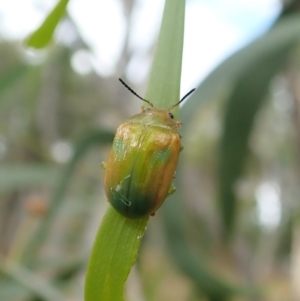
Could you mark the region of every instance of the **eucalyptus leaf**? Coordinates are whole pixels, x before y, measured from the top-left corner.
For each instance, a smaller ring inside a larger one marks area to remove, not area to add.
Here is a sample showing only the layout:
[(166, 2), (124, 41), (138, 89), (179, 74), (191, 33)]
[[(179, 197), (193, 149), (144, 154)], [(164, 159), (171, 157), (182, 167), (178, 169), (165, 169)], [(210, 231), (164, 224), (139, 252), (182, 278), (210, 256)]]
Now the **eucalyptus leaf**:
[[(147, 225), (148, 217), (138, 220), (129, 219), (122, 216), (109, 207), (100, 227), (95, 241), (89, 263), (85, 286), (85, 301), (105, 300), (108, 301), (118, 301), (123, 300), (123, 292), (125, 283), (131, 268), (136, 258), (141, 240)], [(155, 106), (161, 108), (168, 108), (175, 104), (179, 99), (183, 41), (184, 24), (185, 0), (166, 0), (161, 27), (145, 98), (154, 103)]]
[(54, 8), (46, 18), (39, 28), (27, 38), (26, 43), (27, 46), (32, 47), (38, 49), (44, 48), (45, 47), (51, 42), (53, 34), (58, 24), (64, 15), (66, 11), (67, 3), (68, 5), (69, 0), (60, 0)]
[(296, 13), (292, 15), (281, 19), (273, 28), (230, 56), (214, 69), (200, 84), (183, 107), (181, 111), (181, 119), (183, 123), (183, 131), (186, 129), (184, 125), (188, 123), (196, 110), (204, 103), (208, 101), (217, 100), (221, 98), (235, 85), (235, 81), (243, 74), (247, 72), (247, 68), (252, 64), (259, 60), (261, 61), (279, 48), (283, 48), (290, 44), (290, 49), (299, 41), (300, 21), (300, 15)]
[[(274, 27), (251, 43), (231, 56), (218, 66), (199, 86), (188, 102), (184, 106), (182, 110), (182, 119), (183, 125), (188, 125), (192, 115), (203, 102), (211, 100), (221, 99), (229, 94), (227, 101), (224, 125), (224, 132), (221, 143), (219, 176), (220, 198), (219, 196), (220, 213), (224, 228), (224, 237), (229, 237), (233, 229), (235, 219), (237, 203), (233, 190), (236, 181), (241, 173), (243, 164), (247, 151), (247, 143), (255, 114), (259, 108), (268, 91), (268, 83), (283, 65), (287, 57), (299, 42), (300, 20), (300, 14), (294, 14), (287, 17), (281, 18)], [(183, 131), (187, 128), (183, 126)]]

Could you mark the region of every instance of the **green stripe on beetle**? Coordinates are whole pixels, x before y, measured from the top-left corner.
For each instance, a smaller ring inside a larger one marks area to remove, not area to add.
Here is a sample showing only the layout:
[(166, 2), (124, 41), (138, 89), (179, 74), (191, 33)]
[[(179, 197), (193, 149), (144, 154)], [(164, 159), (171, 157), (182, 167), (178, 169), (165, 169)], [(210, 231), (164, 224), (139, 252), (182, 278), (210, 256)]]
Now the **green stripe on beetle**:
[(116, 160), (121, 160), (124, 155), (124, 154), (126, 147), (126, 142), (124, 141), (120, 138), (119, 137), (115, 137), (113, 145), (112, 150), (114, 153), (116, 157)]
[(175, 191), (172, 182), (178, 161), (180, 151), (182, 150), (178, 129), (182, 123), (175, 121), (171, 110), (185, 99), (194, 89), (168, 110), (154, 108), (153, 104), (137, 95), (133, 90), (120, 79), (121, 82), (135, 95), (147, 103), (152, 107), (146, 109), (142, 109), (141, 113), (133, 116), (118, 127), (107, 163), (105, 166), (105, 174), (104, 185), (107, 198), (111, 205), (121, 214), (130, 218), (140, 218), (150, 215), (154, 215), (156, 211), (163, 203), (167, 196)]
[(171, 148), (166, 148), (168, 149), (163, 149), (155, 150), (152, 157), (151, 158), (150, 162), (149, 160), (149, 164), (150, 166), (154, 166), (157, 164), (164, 164), (168, 162), (170, 160), (172, 152)]

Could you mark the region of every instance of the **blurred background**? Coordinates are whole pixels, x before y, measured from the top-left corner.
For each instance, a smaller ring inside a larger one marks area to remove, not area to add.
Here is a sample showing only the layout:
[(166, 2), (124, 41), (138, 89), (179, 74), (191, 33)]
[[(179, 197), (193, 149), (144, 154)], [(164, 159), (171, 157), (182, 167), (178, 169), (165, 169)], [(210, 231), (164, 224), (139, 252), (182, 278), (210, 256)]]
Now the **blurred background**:
[[(182, 107), (180, 113), (184, 148), (177, 171), (176, 183), (177, 193), (167, 200), (154, 218), (150, 219), (137, 262), (130, 275), (126, 290), (127, 300), (144, 301), (275, 301), (300, 301), (300, 102), (300, 0), (187, 0), (184, 53), (182, 71), (181, 96), (196, 86), (196, 91)], [(39, 51), (25, 48), (24, 39), (40, 25), (57, 2), (53, 0), (12, 0), (0, 3), (0, 301), (82, 300), (86, 265), (95, 234), (108, 204), (104, 195), (102, 161), (106, 160), (116, 128), (130, 116), (139, 112), (142, 103), (118, 83), (119, 76), (129, 83), (140, 95), (144, 93), (161, 19), (164, 0), (117, 0), (111, 1), (71, 0), (65, 16), (58, 26), (51, 46)]]

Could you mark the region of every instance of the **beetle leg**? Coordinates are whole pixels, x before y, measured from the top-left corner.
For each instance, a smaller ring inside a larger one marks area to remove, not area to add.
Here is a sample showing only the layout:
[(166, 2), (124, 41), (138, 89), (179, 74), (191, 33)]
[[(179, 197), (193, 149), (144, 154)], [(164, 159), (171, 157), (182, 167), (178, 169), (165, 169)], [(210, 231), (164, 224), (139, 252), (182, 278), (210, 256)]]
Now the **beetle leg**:
[(180, 153), (184, 148), (181, 144), (180, 146), (180, 151), (179, 149)]
[(168, 196), (170, 196), (172, 194), (176, 192), (176, 188), (173, 183), (172, 183), (169, 189), (167, 197)]
[(176, 178), (176, 172), (175, 170), (173, 177), (173, 179)]
[(108, 163), (104, 161), (101, 163), (101, 167), (105, 170), (106, 170), (107, 164)]
[(141, 112), (144, 113), (146, 109), (144, 109), (146, 108), (142, 106), (141, 108)]
[(157, 212), (154, 212), (149, 215), (153, 217), (154, 217), (156, 213)]
[(182, 123), (179, 121), (176, 121), (176, 125), (178, 129), (179, 128), (182, 126)]

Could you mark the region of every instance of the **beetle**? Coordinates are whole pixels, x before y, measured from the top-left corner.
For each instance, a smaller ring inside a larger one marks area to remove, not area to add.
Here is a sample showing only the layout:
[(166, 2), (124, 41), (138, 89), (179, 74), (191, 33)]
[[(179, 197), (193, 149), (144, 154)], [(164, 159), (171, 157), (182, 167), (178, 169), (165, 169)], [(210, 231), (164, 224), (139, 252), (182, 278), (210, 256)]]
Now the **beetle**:
[(163, 203), (167, 196), (175, 192), (175, 188), (172, 181), (175, 176), (175, 170), (177, 165), (180, 152), (183, 148), (180, 142), (181, 137), (177, 129), (182, 125), (179, 121), (175, 121), (171, 110), (178, 105), (196, 89), (193, 89), (188, 93), (178, 102), (169, 109), (163, 109), (155, 108), (151, 102), (141, 97), (134, 91), (121, 79), (118, 80), (131, 92), (140, 99), (151, 106), (148, 108), (142, 108), (142, 112), (130, 118), (118, 127), (112, 146), (107, 163), (103, 165), (105, 169), (104, 186), (106, 195), (109, 202), (119, 213), (128, 218), (140, 218), (151, 215), (154, 216), (155, 212)]

